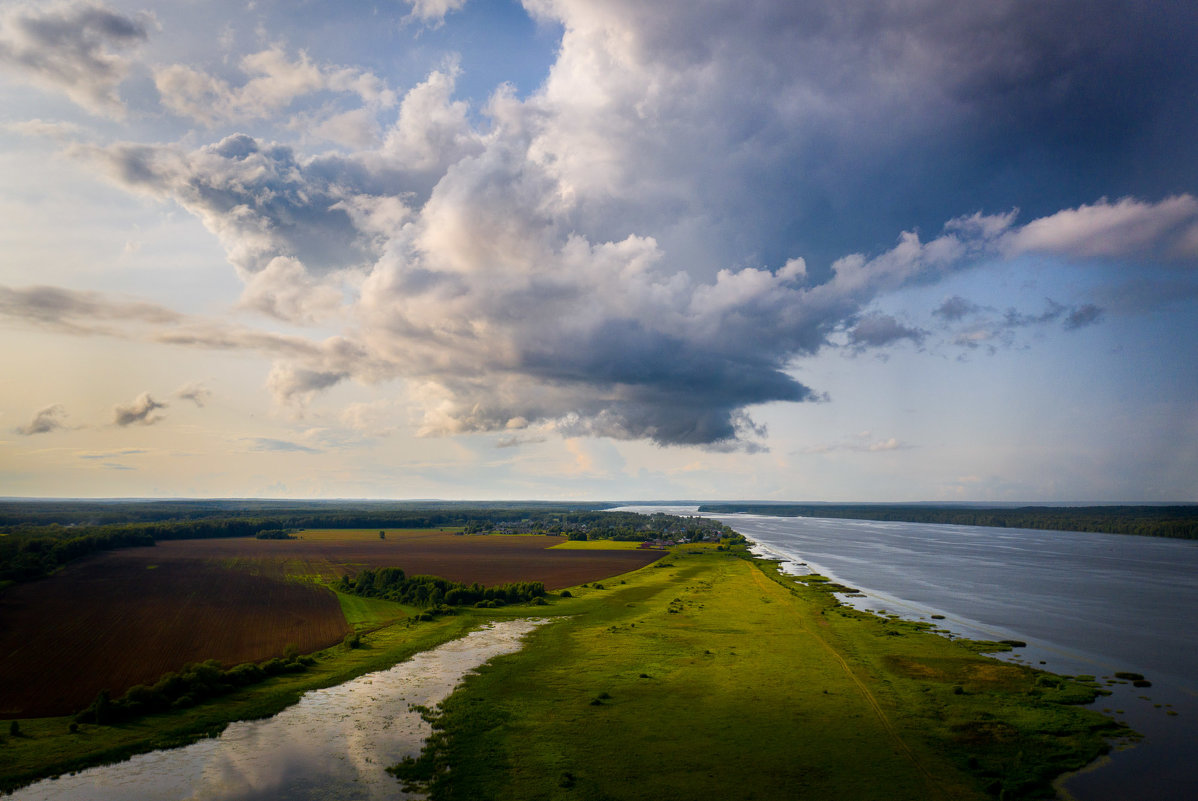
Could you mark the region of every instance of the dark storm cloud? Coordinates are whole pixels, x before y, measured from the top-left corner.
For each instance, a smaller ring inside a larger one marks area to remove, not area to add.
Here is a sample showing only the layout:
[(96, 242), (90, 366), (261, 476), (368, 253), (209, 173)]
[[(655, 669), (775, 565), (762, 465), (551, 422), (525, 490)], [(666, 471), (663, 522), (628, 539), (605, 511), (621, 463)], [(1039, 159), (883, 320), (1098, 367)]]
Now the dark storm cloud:
[(125, 427), (134, 424), (151, 425), (165, 418), (161, 415), (154, 415), (155, 410), (166, 408), (166, 404), (154, 401), (148, 393), (143, 393), (128, 404), (117, 405), (113, 411), (113, 421), (116, 426)]
[[(709, 170), (695, 196), (720, 192), (731, 204), (750, 203), (765, 214), (754, 220), (731, 216), (756, 235), (744, 239), (768, 262), (804, 252), (817, 273), (841, 252), (882, 248), (897, 230), (934, 229), (944, 220), (974, 209), (992, 212), (1018, 207), (1034, 217), (1106, 196), (1156, 197), (1192, 189), (1198, 181), (1198, 153), (1190, 146), (1198, 117), (1198, 14), (1186, 3), (1145, 4), (1124, 0), (1041, 2), (1030, 0), (960, 3), (953, 0), (885, 4), (783, 3), (764, 1), (685, 8), (668, 4), (614, 4), (631, 19), (643, 59), (703, 66), (716, 74), (704, 98), (718, 98), (724, 120), (676, 132), (674, 159), (694, 158), (698, 150), (736, 154)], [(673, 100), (685, 112), (705, 100)]]
[(1103, 309), (1093, 304), (1083, 304), (1085, 305), (1072, 309), (1066, 318), (1063, 326), (1068, 330), (1075, 330), (1090, 325), (1096, 324), (1101, 318), (1103, 314)]
[(342, 204), (346, 197), (328, 171), (306, 168), (288, 146), (263, 144), (246, 135), (237, 134), (189, 153), (167, 146), (120, 145), (104, 148), (78, 146), (73, 152), (98, 162), (117, 180), (128, 188), (180, 203), (203, 221), (207, 228), (221, 239), (233, 264), (248, 274), (261, 272), (277, 257), (298, 258), (309, 271), (319, 272), (357, 266), (363, 263), (369, 247)]
[(1044, 324), (1058, 320), (1066, 312), (1066, 307), (1049, 298), (1045, 298), (1046, 308), (1038, 314), (1030, 314), (1019, 311), (1013, 308), (1007, 310), (1004, 314), (1002, 325), (1007, 328), (1019, 328)]
[(86, 460), (95, 460), (108, 459), (132, 455), (138, 455), (147, 453), (147, 451), (140, 449), (124, 449), (124, 450), (104, 452), (91, 452), (78, 454), (79, 458)]
[(986, 310), (975, 307), (969, 324), (956, 329), (952, 344), (972, 349), (983, 347), (993, 355), (998, 349), (1015, 346), (1018, 342), (1016, 332), (1021, 329), (1036, 328), (1061, 321), (1064, 330), (1071, 331), (1099, 323), (1105, 311), (1100, 307), (1091, 303), (1070, 307), (1046, 297), (1044, 309), (1037, 313), (1025, 312), (1010, 307), (998, 318), (985, 314)]
[(18, 288), (0, 286), (0, 315), (21, 319), (41, 326), (76, 333), (111, 333), (114, 324), (135, 321), (153, 324), (169, 324), (181, 320), (181, 315), (160, 305), (134, 300), (118, 299), (98, 292), (73, 290), (47, 286), (37, 286)]
[(67, 415), (64, 407), (60, 404), (54, 404), (38, 411), (29, 422), (15, 429), (18, 434), (29, 436), (46, 433), (66, 428), (65, 419)]
[(904, 326), (894, 316), (879, 313), (865, 316), (848, 331), (849, 345), (858, 350), (884, 347), (906, 339), (917, 346), (922, 343), (927, 333), (921, 329)]
[(313, 454), (322, 452), (320, 450), (289, 441), (270, 438), (254, 438), (248, 441), (251, 443), (250, 450), (258, 452), (278, 452), (309, 453)]
[(939, 307), (932, 313), (948, 321), (957, 321), (978, 311), (980, 307), (964, 298), (955, 295), (945, 299)]
[(198, 407), (204, 407), (212, 395), (211, 391), (201, 384), (197, 382), (192, 382), (176, 390), (175, 397), (186, 400), (190, 400)]
[(33, 82), (62, 91), (78, 104), (94, 112), (122, 116), (124, 110), (116, 90), (129, 71), (129, 62), (122, 53), (146, 41), (154, 18), (148, 14), (124, 15), (99, 3), (82, 1), (41, 4), (18, 4), (0, 13), (0, 63), (18, 69)]

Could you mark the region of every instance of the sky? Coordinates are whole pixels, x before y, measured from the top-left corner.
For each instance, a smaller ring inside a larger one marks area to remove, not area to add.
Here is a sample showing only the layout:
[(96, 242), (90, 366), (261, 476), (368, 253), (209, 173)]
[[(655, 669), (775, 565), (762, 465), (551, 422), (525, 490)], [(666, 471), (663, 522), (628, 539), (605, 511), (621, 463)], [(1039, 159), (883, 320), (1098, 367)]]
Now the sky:
[(383, 0), (372, 2), (181, 0), (0, 2), (0, 496), (38, 496), (857, 501), (1198, 502), (1198, 47), (1198, 7), (1176, 1), (734, 0)]

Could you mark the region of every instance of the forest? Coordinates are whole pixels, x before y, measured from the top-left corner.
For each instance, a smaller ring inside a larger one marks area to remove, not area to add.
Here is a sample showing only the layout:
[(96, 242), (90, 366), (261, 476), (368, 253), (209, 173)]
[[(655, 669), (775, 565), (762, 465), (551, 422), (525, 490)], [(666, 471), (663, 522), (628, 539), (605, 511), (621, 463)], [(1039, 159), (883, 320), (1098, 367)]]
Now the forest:
[(0, 584), (45, 576), (74, 559), (114, 548), (148, 546), (162, 540), (255, 537), (264, 532), (285, 532), (313, 528), (356, 529), (422, 529), (458, 527), (469, 533), (530, 533), (561, 534), (576, 539), (612, 539), (641, 540), (671, 537), (727, 536), (732, 531), (717, 521), (660, 514), (647, 516), (633, 513), (601, 511), (604, 504), (511, 503), (260, 501), (36, 501), (0, 501)]

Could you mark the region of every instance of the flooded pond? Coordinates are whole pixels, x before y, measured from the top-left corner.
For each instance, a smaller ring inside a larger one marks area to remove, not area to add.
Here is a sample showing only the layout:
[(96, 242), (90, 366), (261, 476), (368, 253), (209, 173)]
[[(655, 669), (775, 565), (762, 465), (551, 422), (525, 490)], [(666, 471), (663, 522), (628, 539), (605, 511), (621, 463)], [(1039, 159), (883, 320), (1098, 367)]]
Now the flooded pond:
[(465, 674), (497, 656), (519, 650), (522, 637), (546, 620), (518, 620), (496, 623), (385, 670), (369, 674), (341, 685), (306, 693), (298, 703), (268, 719), (231, 723), (220, 736), (182, 747), (143, 754), (126, 761), (31, 785), (10, 796), (15, 801), (204, 801), (253, 801), (284, 798), (296, 801), (328, 799), (358, 800), (420, 798), (401, 791), (399, 782), (384, 770), (406, 756), (417, 754), (431, 730), (410, 705), (433, 706), (449, 695)]

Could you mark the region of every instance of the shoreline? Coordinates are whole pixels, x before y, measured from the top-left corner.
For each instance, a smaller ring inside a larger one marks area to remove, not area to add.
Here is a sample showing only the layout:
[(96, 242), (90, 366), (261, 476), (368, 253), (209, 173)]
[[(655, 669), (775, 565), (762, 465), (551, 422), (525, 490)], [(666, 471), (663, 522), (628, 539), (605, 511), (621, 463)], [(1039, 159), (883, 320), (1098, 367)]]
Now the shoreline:
[(176, 749), (147, 752), (118, 763), (94, 767), (66, 777), (36, 782), (14, 792), (14, 801), (64, 801), (85, 796), (98, 801), (164, 801), (178, 797), (293, 796), (297, 793), (325, 792), (346, 799), (352, 786), (354, 798), (393, 796), (394, 779), (383, 769), (386, 763), (406, 753), (416, 753), (433, 732), (421, 712), (449, 695), (468, 673), (498, 655), (518, 649), (528, 632), (549, 621), (545, 618), (524, 617), (490, 623), (391, 666), (328, 688), (306, 691), (297, 703), (266, 719), (232, 722), (219, 736)]
[[(363, 646), (354, 650), (336, 646), (312, 654), (317, 664), (303, 673), (281, 675), (264, 683), (182, 711), (148, 715), (117, 726), (81, 725), (77, 734), (68, 732), (73, 716), (21, 719), (22, 737), (5, 737), (0, 749), (0, 794), (10, 792), (38, 781), (124, 761), (141, 754), (185, 746), (220, 735), (230, 724), (271, 718), (298, 703), (305, 693), (339, 686), (370, 673), (388, 669), (450, 641), (458, 639), (490, 623), (528, 616), (534, 607), (508, 607), (501, 611), (486, 610), (489, 614), (464, 613), (408, 628), (402, 620), (379, 627), (362, 637)], [(535, 607), (538, 617), (554, 613), (544, 607)]]
[[(1166, 799), (1188, 799), (1198, 790), (1198, 776), (1184, 767), (1198, 709), (1198, 700), (1188, 679), (1156, 665), (1089, 650), (1027, 634), (1019, 628), (978, 621), (926, 602), (905, 600), (871, 588), (867, 579), (838, 577), (823, 565), (808, 561), (808, 568), (860, 588), (868, 598), (844, 597), (844, 602), (857, 608), (895, 613), (908, 620), (925, 620), (949, 631), (950, 636), (990, 639), (1017, 639), (1027, 646), (993, 656), (1006, 662), (1063, 675), (1096, 676), (1103, 689), (1112, 693), (1087, 705), (1088, 709), (1105, 714), (1139, 733), (1134, 743), (1122, 743), (1109, 754), (1080, 770), (1058, 778), (1059, 790), (1080, 801), (1120, 801), (1144, 787), (1152, 787), (1155, 796)], [(772, 558), (797, 563), (804, 560), (798, 547), (787, 549), (759, 542), (746, 532), (747, 539)], [(1152, 683), (1150, 688), (1136, 688), (1116, 674), (1123, 672), (1143, 673)], [(736, 515), (717, 518), (736, 527)], [(932, 619), (932, 614), (945, 614), (944, 619)], [(756, 519), (747, 514), (742, 520)], [(741, 532), (752, 526), (739, 526)]]
[[(1002, 788), (1010, 799), (1023, 787), (1048, 787), (1067, 764), (1080, 769), (1106, 749), (1109, 736), (1120, 732), (1107, 717), (1050, 698), (1090, 699), (1090, 688), (1041, 671), (976, 654), (988, 645), (931, 636), (924, 624), (890, 620), (842, 606), (819, 582), (799, 582), (759, 558), (679, 546), (669, 559), (672, 582), (646, 568), (628, 576), (630, 586), (591, 595), (592, 609), (533, 635), (523, 650), (488, 665), (450, 697), (439, 720), (440, 732), (421, 759), (399, 767), (400, 775), (440, 800), (486, 797), (557, 797), (566, 783), (609, 798), (677, 797), (685, 789), (734, 796), (750, 785), (759, 799), (794, 798), (795, 787), (808, 787), (812, 797), (982, 798)], [(1050, 764), (1022, 765), (1002, 732), (1020, 725), (1020, 738), (1043, 737), (1042, 731), (1074, 732), (1042, 739), (1036, 749), (1052, 754)], [(686, 731), (690, 748), (679, 748), (666, 738), (641, 732), (643, 720), (654, 720), (654, 731)], [(772, 774), (743, 773), (741, 764), (770, 763)], [(695, 753), (721, 753), (718, 769), (696, 757)], [(515, 774), (504, 768), (518, 754), (524, 768)], [(452, 783), (436, 770), (438, 765), (453, 764)], [(671, 642), (685, 647), (667, 659), (662, 650)]]

